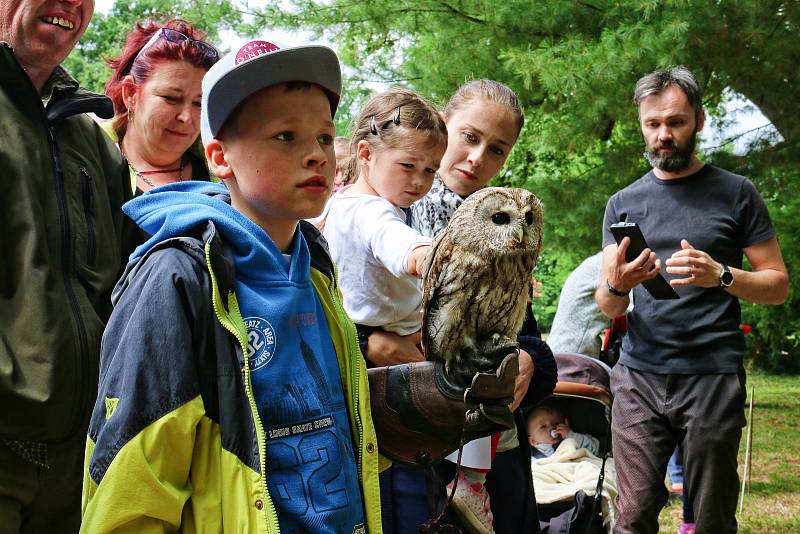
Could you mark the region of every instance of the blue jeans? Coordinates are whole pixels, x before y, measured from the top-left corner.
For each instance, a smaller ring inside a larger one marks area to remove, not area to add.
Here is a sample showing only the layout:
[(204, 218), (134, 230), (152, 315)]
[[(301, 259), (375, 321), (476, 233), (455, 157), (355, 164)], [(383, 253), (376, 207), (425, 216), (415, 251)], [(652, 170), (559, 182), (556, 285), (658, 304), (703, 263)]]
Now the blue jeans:
[(382, 524), (384, 534), (418, 534), (419, 526), (426, 522), (430, 517), (426, 495), (425, 471), (420, 468), (416, 468), (395, 463), (388, 469), (380, 473), (379, 477), (381, 497)]
[(676, 447), (669, 461), (667, 468), (670, 484), (677, 484), (675, 483), (684, 484), (683, 469), (683, 462), (681, 453), (679, 447)]

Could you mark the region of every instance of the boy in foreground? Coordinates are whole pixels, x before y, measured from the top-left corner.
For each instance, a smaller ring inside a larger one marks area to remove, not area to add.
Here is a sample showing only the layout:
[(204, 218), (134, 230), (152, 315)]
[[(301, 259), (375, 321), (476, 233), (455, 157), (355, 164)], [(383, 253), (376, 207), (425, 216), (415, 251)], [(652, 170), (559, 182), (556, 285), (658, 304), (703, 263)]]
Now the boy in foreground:
[(210, 170), (226, 184), (176, 183), (155, 190), (128, 203), (124, 212), (153, 237), (136, 250), (113, 296), (115, 308), (103, 339), (99, 394), (92, 417), (86, 455), (82, 531), (301, 532), (380, 532), (378, 453), (370, 411), (366, 370), (352, 326), (341, 305), (331, 260), (317, 231), (301, 220), (320, 214), (334, 181), (333, 117), (339, 98), (341, 73), (333, 51), (319, 46), (282, 47), (263, 40), (252, 41), (220, 60), (203, 80), (202, 134)]

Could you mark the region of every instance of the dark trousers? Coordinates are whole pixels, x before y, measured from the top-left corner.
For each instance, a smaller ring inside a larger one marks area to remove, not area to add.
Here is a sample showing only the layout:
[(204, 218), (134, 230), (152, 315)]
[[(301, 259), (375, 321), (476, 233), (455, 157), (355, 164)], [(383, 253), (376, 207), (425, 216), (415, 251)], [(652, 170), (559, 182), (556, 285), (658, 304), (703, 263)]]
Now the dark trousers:
[(612, 369), (611, 384), (614, 400), (612, 411), (612, 434), (618, 489), (616, 534), (648, 534), (658, 532), (658, 514), (669, 498), (664, 482), (667, 463), (677, 444), (680, 448), (684, 461), (684, 478), (690, 492), (697, 534), (724, 534), (737, 532), (735, 512), (738, 489), (737, 456), (743, 426), (745, 396), (744, 373), (690, 375), (646, 373), (618, 364)]
[(81, 495), (86, 437), (82, 435), (66, 443), (48, 445), (48, 469), (27, 461), (11, 450), (0, 439), (0, 534), (31, 533), (56, 533), (73, 534), (78, 532), (81, 519)]
[(427, 522), (432, 515), (429, 511), (428, 486), (426, 479), (428, 475), (424, 469), (395, 463), (389, 468), (380, 473), (379, 477), (381, 497), (381, 510), (383, 534), (418, 534), (420, 526)]

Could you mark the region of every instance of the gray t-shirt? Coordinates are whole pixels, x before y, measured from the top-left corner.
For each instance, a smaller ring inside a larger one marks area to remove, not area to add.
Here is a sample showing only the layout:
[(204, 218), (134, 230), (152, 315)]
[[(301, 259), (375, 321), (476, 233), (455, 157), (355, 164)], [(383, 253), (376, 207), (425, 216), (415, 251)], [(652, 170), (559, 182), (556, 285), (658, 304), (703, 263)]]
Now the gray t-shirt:
[[(748, 179), (710, 165), (689, 176), (671, 180), (659, 180), (651, 171), (629, 186), (613, 195), (606, 206), (603, 228), (603, 247), (615, 243), (608, 225), (622, 221), (638, 223), (648, 244), (662, 262), (662, 274), (668, 279), (681, 276), (667, 274), (664, 261), (681, 248), (680, 239), (686, 239), (694, 248), (707, 252), (714, 260), (741, 269), (744, 248), (772, 238), (775, 234), (767, 209), (757, 190)], [(632, 290), (636, 305), (628, 317), (628, 331), (623, 343), (620, 362), (629, 367), (646, 372), (684, 374), (737, 372), (745, 350), (744, 338), (740, 329), (741, 313), (738, 299), (719, 287), (707, 288), (692, 286), (675, 288), (681, 298), (673, 300), (654, 300), (640, 284)]]
[(606, 327), (610, 326), (610, 321), (597, 306), (594, 295), (600, 281), (602, 261), (602, 251), (585, 259), (566, 279), (561, 291), (556, 312), (547, 342), (554, 353), (561, 352), (578, 353), (598, 358), (601, 350), (601, 341), (599, 336)]

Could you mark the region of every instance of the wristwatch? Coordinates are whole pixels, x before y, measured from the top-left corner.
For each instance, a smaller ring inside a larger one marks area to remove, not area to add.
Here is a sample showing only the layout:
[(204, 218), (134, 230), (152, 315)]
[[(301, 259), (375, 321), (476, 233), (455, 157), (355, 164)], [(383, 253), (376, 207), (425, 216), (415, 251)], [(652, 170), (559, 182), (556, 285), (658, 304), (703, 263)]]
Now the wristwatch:
[(731, 286), (734, 281), (734, 277), (728, 266), (722, 263), (722, 270), (719, 277), (720, 287), (726, 288)]

